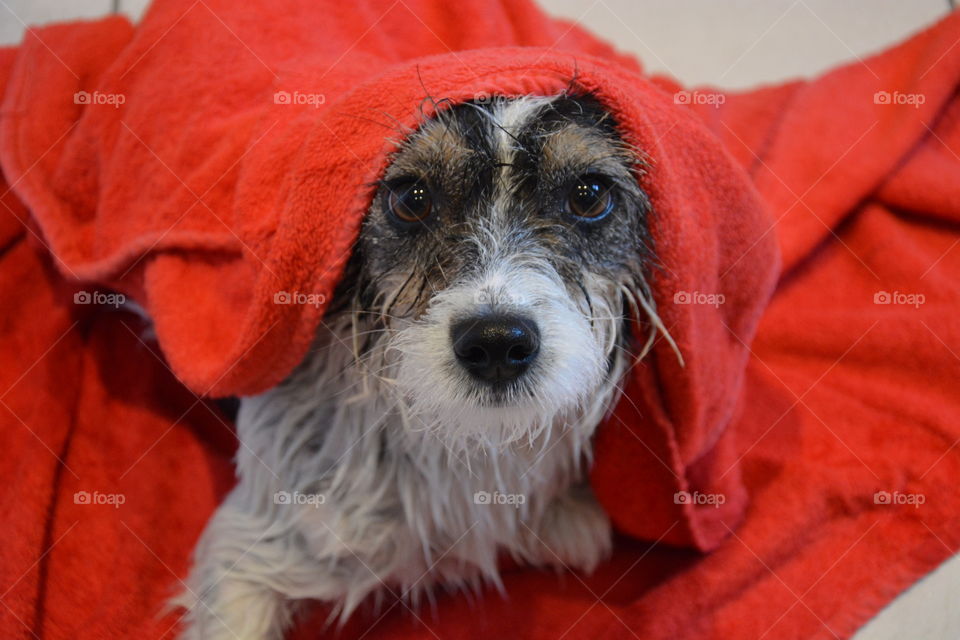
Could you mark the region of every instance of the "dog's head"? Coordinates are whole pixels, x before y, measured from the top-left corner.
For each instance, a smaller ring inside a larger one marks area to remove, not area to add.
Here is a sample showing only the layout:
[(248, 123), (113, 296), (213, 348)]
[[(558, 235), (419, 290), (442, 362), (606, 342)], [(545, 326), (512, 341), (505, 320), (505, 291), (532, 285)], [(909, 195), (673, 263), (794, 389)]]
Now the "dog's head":
[(584, 422), (591, 431), (610, 402), (630, 351), (630, 320), (655, 320), (644, 278), (653, 259), (648, 228), (649, 204), (637, 181), (638, 153), (620, 139), (613, 119), (593, 98), (564, 96), (497, 98), (446, 108), (405, 137), (385, 173), (364, 224), (349, 272), (348, 297), (357, 339), (357, 360), (379, 379), (381, 392), (393, 394), (411, 428), (430, 428), (450, 443), (502, 444), (535, 437), (552, 424)]

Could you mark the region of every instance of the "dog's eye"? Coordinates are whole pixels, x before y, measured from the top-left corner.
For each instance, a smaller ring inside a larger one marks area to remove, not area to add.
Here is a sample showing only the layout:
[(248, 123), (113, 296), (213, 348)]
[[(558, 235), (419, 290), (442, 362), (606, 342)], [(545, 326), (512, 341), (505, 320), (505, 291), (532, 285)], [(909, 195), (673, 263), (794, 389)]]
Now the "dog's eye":
[(431, 213), (433, 202), (431, 192), (425, 183), (417, 181), (407, 181), (388, 187), (386, 194), (386, 208), (388, 213), (404, 223), (412, 223), (425, 220)]
[(614, 202), (612, 191), (609, 182), (600, 176), (585, 175), (577, 179), (570, 190), (567, 199), (567, 208), (569, 213), (578, 218), (596, 220), (604, 217), (612, 210)]

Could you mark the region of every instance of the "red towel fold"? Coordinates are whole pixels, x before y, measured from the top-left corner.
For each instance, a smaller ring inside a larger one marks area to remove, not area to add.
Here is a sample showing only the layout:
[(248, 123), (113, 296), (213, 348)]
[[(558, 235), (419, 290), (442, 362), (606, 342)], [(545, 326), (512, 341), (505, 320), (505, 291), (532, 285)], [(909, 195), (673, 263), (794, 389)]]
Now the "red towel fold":
[[(623, 535), (613, 559), (591, 577), (556, 577), (517, 567), (506, 579), (509, 601), (490, 593), (478, 604), (443, 596), (434, 613), (356, 617), (342, 635), (374, 637), (560, 637), (727, 638), (844, 636), (960, 545), (958, 416), (960, 224), (960, 17), (957, 13), (897, 48), (819, 78), (741, 94), (683, 89), (668, 79), (644, 77), (638, 65), (576, 26), (547, 17), (526, 1), (286, 3), (157, 1), (136, 30), (121, 18), (56, 26), (28, 33), (23, 45), (0, 56), (0, 165), (10, 189), (0, 209), (0, 294), (4, 302), (0, 380), (4, 522), (0, 530), (0, 626), (9, 637), (161, 637), (174, 632), (176, 616), (159, 617), (159, 607), (186, 572), (189, 549), (230, 482), (231, 427), (205, 397), (259, 392), (283, 379), (306, 352), (323, 306), (277, 304), (277, 294), (299, 292), (329, 298), (391, 147), (388, 128), (416, 126), (437, 100), (577, 90), (594, 93), (615, 115), (627, 140), (647, 152), (651, 164), (639, 179), (652, 199), (655, 243), (663, 268), (652, 281), (658, 310), (685, 359), (682, 367), (665, 339), (628, 375), (625, 398), (597, 436), (593, 488)], [(154, 322), (159, 353), (143, 323), (112, 306), (120, 294), (140, 304)], [(304, 637), (317, 630), (320, 619), (302, 625)]]

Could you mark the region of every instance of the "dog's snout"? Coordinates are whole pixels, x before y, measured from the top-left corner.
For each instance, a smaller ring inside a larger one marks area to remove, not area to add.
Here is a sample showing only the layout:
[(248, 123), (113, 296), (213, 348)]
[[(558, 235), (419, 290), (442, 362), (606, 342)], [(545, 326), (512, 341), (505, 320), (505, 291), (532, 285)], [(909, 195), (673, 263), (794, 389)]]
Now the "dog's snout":
[(454, 352), (459, 363), (474, 377), (489, 383), (509, 382), (521, 376), (535, 359), (539, 351), (540, 335), (536, 323), (529, 319), (515, 315), (493, 314), (466, 318), (454, 324), (451, 331)]

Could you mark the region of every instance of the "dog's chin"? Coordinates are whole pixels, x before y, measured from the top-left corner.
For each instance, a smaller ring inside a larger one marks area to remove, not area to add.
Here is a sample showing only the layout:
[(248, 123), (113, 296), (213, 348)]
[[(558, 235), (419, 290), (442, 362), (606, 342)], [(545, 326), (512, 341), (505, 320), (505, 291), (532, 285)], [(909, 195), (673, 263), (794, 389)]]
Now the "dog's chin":
[[(579, 429), (585, 426), (581, 418), (587, 411), (589, 393), (565, 402), (533, 385), (518, 385), (516, 389), (492, 389), (482, 385), (475, 385), (451, 396), (414, 390), (405, 393), (408, 414), (405, 423), (412, 433), (425, 432), (440, 439), (450, 449), (460, 451), (483, 449), (493, 451), (515, 446), (539, 447), (549, 443), (567, 429)], [(599, 393), (599, 384), (589, 390)]]

